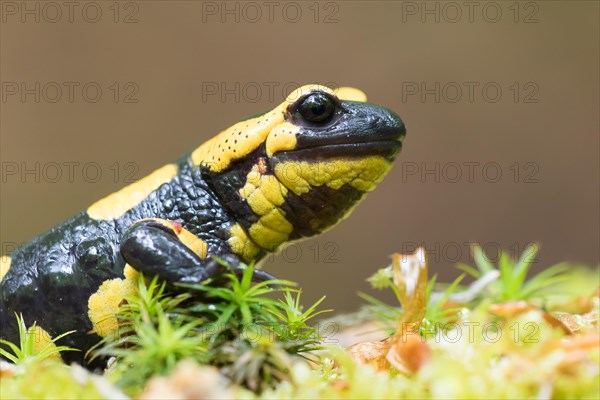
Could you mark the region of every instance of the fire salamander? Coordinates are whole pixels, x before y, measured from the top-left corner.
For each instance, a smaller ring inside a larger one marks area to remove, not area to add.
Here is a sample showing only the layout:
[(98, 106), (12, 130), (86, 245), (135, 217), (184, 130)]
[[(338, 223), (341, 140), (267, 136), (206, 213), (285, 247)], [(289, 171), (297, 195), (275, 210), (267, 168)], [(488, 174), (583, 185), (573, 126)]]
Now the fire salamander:
[[(401, 119), (389, 109), (368, 103), (362, 91), (351, 88), (340, 88), (335, 91), (323, 86), (311, 85), (294, 90), (282, 104), (270, 111), (235, 124), (172, 164), (165, 165), (138, 181), (94, 203), (86, 210), (34, 239), (0, 260), (0, 338), (18, 343), (15, 313), (22, 313), (28, 326), (35, 321), (41, 343), (69, 330), (76, 330), (56, 343), (83, 350), (61, 354), (65, 361), (85, 364), (84, 352), (117, 329), (116, 314), (124, 296), (135, 293), (136, 274), (157, 275), (169, 283), (197, 283), (220, 275), (226, 270), (213, 256), (227, 261), (238, 274), (246, 263), (258, 260), (284, 243), (319, 234), (346, 217), (359, 201), (378, 184), (390, 168), (405, 135), (405, 127)], [(267, 272), (256, 270), (254, 280), (259, 281), (272, 278)]]

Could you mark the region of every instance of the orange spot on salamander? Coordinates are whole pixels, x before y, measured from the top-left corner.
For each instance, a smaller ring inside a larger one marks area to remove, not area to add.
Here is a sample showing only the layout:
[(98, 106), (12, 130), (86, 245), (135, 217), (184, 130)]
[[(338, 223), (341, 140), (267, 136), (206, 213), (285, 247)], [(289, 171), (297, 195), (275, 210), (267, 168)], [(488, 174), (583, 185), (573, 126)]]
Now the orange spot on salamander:
[(267, 171), (267, 167), (266, 160), (264, 157), (260, 157), (258, 160), (257, 164), (259, 173), (261, 174), (265, 174)]
[(177, 234), (181, 234), (180, 233), (182, 229), (182, 224), (178, 222), (171, 222), (172, 226), (174, 230)]

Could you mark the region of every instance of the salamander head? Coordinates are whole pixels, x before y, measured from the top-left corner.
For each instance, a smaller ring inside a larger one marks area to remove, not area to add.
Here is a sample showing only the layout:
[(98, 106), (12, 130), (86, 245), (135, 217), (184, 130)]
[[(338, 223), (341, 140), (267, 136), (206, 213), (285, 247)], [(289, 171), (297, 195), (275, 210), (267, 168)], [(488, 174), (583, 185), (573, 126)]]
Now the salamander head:
[(336, 91), (317, 85), (303, 86), (292, 92), (282, 104), (265, 114), (240, 122), (209, 141), (192, 153), (192, 161), (200, 166), (209, 183), (252, 241), (263, 250), (273, 250), (286, 241), (312, 236), (330, 228), (347, 215), (366, 194), (375, 188), (389, 170), (395, 157), (400, 150), (406, 130), (402, 120), (393, 112), (385, 108), (365, 102), (364, 94), (356, 89), (341, 88)]

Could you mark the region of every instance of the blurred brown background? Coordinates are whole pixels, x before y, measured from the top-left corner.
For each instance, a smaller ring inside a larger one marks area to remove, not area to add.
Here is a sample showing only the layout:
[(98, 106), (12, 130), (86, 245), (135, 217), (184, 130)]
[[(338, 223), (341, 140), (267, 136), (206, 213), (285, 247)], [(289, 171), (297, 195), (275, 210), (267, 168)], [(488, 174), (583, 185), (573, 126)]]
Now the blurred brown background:
[(459, 274), (453, 267), (456, 261), (469, 262), (469, 241), (483, 243), (493, 258), (500, 246), (516, 256), (532, 240), (543, 244), (535, 270), (566, 260), (597, 266), (599, 255), (599, 3), (587, 1), (475, 2), (469, 7), (460, 2), (214, 2), (177, 1), (93, 2), (2, 2), (1, 51), (1, 239), (3, 254), (83, 209), (96, 200), (184, 154), (243, 117), (274, 107), (293, 88), (306, 83), (349, 85), (364, 89), (370, 100), (399, 112), (409, 130), (400, 159), (384, 181), (345, 222), (318, 238), (295, 245), (265, 263), (267, 271), (299, 282), (310, 300), (327, 293), (326, 305), (341, 311), (354, 309), (360, 302), (356, 290), (370, 290), (364, 279), (389, 262), (391, 252), (412, 250), (422, 242), (430, 252), (430, 269), (447, 282)]

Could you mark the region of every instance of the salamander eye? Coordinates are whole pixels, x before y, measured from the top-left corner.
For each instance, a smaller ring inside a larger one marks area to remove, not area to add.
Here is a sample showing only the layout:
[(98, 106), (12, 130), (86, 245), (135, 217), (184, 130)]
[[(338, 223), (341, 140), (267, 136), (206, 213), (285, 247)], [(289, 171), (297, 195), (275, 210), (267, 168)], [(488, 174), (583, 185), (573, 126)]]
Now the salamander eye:
[(328, 120), (335, 113), (336, 105), (331, 97), (322, 92), (314, 92), (302, 100), (297, 109), (297, 112), (307, 121), (314, 123), (320, 123)]

